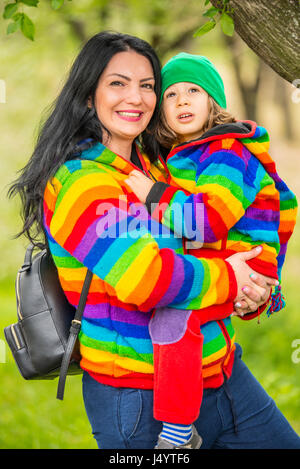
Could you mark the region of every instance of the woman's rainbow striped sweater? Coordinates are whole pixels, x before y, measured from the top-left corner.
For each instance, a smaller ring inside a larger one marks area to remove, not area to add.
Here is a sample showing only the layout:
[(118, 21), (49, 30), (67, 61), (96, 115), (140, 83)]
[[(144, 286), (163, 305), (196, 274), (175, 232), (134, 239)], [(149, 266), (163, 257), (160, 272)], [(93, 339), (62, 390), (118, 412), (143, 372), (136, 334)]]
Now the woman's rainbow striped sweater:
[[(183, 241), (149, 216), (147, 211), (125, 183), (127, 176), (136, 166), (112, 152), (99, 142), (92, 147), (83, 151), (79, 158), (68, 161), (62, 165), (46, 187), (44, 197), (44, 224), (50, 249), (57, 268), (62, 287), (70, 303), (77, 306), (87, 268), (94, 273), (84, 312), (80, 334), (81, 367), (86, 370), (97, 380), (107, 385), (152, 389), (153, 385), (153, 349), (148, 329), (148, 324), (154, 307), (170, 306), (182, 309), (200, 309), (215, 304), (220, 305), (233, 302), (237, 292), (236, 282), (232, 267), (222, 259), (198, 259), (191, 255), (183, 255)], [(210, 321), (207, 329), (206, 342), (207, 363), (214, 364), (217, 356), (219, 364), (232, 362), (234, 333), (230, 320), (216, 322), (206, 312), (203, 317), (204, 322)], [(146, 157), (137, 152), (145, 174), (162, 182), (166, 181), (166, 167), (160, 161), (153, 165)], [(212, 373), (218, 379), (214, 382), (219, 384), (223, 369), (214, 367)]]

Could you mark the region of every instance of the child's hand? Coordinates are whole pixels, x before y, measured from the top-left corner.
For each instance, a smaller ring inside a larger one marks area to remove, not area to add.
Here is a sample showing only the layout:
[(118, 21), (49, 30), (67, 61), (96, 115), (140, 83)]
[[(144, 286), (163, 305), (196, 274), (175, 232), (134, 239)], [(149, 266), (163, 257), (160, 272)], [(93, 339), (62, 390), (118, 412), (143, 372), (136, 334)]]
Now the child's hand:
[(129, 176), (125, 181), (125, 183), (129, 186), (139, 199), (142, 203), (145, 203), (148, 195), (154, 183), (151, 179), (145, 176), (142, 172), (137, 170), (133, 170), (129, 175)]

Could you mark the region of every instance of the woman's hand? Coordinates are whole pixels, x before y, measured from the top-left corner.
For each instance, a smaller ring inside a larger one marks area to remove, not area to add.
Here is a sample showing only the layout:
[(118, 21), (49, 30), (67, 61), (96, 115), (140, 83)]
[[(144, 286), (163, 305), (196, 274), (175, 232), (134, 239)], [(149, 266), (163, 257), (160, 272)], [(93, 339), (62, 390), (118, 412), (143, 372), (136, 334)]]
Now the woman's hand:
[(154, 183), (151, 179), (144, 175), (141, 171), (135, 170), (133, 170), (129, 175), (129, 176), (125, 181), (125, 183), (129, 186), (139, 199), (142, 203), (145, 203), (148, 195)]
[(230, 263), (235, 273), (236, 277), (238, 293), (234, 302), (235, 304), (235, 315), (240, 315), (242, 316), (247, 313), (255, 311), (268, 300), (272, 287), (278, 285), (278, 281), (273, 278), (264, 276), (254, 271), (248, 265), (245, 261), (255, 258), (261, 252), (262, 248), (260, 247), (255, 248), (250, 251), (237, 253), (227, 258), (226, 261)]

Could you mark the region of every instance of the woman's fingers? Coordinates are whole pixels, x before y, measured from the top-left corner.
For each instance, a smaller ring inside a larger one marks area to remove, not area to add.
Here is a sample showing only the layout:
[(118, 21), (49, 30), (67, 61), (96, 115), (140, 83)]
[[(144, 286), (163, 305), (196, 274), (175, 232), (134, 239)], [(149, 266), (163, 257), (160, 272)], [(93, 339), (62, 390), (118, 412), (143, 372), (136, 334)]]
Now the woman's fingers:
[[(270, 295), (273, 286), (278, 285), (278, 281), (272, 278), (264, 276), (254, 271), (248, 266), (247, 261), (256, 257), (261, 251), (263, 247), (259, 246), (250, 251), (237, 253), (226, 259), (231, 265), (235, 273), (237, 282), (237, 296), (234, 303), (240, 303), (236, 310), (239, 314), (242, 312), (249, 312), (256, 311), (258, 307), (266, 303)], [(244, 301), (247, 302), (248, 307), (245, 307)], [(244, 300), (242, 304), (240, 300)]]
[(278, 286), (279, 284), (278, 280), (277, 280), (273, 278), (262, 275), (255, 272), (251, 273), (250, 276), (251, 279), (255, 284), (264, 288), (272, 286)]
[(247, 286), (243, 288), (243, 292), (247, 297), (248, 298), (254, 302), (256, 302), (258, 306), (260, 306), (265, 303), (268, 299), (270, 295), (271, 291), (271, 287), (268, 287), (261, 292), (262, 291), (257, 291), (257, 287), (253, 288), (252, 286)]
[(141, 176), (145, 177), (141, 171), (137, 170), (133, 169), (135, 170), (132, 170), (129, 174), (129, 176), (137, 176), (137, 177)]
[(253, 285), (249, 284), (246, 285), (242, 287), (242, 291), (249, 299), (254, 301), (259, 302), (263, 301), (266, 297), (268, 297), (267, 293), (268, 287), (261, 287), (254, 283)]
[(246, 301), (244, 300), (240, 300), (239, 302), (235, 303), (234, 308), (234, 312), (231, 314), (234, 316), (244, 316), (248, 311), (248, 305)]
[(257, 302), (254, 302), (248, 298), (244, 298), (246, 299), (239, 299), (234, 305), (234, 315), (236, 315), (243, 316), (243, 315), (251, 312), (255, 312), (257, 310), (258, 306)]
[[(279, 284), (278, 280), (274, 278), (266, 276), (263, 275), (256, 272), (252, 272), (250, 275), (251, 280), (257, 285), (263, 288), (265, 288), (268, 286), (278, 286)], [(255, 258), (261, 252), (262, 248), (261, 246), (257, 246), (257, 247), (249, 251), (242, 253), (243, 255), (242, 259), (246, 261)]]
[(242, 254), (241, 259), (243, 259), (245, 261), (252, 259), (256, 257), (260, 254), (262, 250), (262, 246), (258, 246), (248, 251), (246, 251), (239, 254)]
[(142, 173), (142, 172), (138, 170), (134, 170), (130, 172), (128, 176), (128, 179), (130, 179), (134, 181), (140, 181), (142, 182), (146, 180), (146, 182), (149, 178)]

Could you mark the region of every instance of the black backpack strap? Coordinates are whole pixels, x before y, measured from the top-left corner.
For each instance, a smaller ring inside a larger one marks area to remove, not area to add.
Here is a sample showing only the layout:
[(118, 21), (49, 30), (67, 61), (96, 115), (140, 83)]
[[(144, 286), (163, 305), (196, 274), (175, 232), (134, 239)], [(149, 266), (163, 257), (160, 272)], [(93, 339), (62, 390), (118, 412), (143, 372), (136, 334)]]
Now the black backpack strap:
[(88, 270), (85, 278), (78, 306), (76, 310), (74, 318), (71, 323), (70, 332), (66, 348), (62, 361), (57, 391), (57, 399), (63, 400), (66, 378), (68, 370), (71, 357), (74, 347), (76, 341), (81, 327), (81, 322), (82, 316), (85, 306), (89, 289), (93, 274), (90, 270)]
[(24, 272), (22, 271), (30, 270), (32, 265), (32, 259), (33, 251), (35, 247), (33, 244), (29, 244), (26, 250), (25, 256), (24, 258), (24, 262), (22, 266), (19, 270), (19, 272)]

